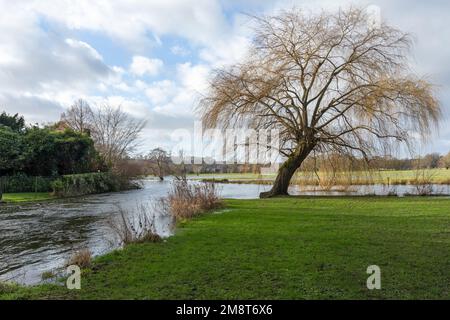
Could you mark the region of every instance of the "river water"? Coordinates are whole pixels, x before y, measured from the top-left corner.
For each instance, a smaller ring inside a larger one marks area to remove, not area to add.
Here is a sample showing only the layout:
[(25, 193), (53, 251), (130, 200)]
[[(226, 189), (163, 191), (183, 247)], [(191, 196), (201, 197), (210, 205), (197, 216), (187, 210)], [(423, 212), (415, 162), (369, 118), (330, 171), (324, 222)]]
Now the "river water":
[[(0, 280), (9, 280), (24, 284), (35, 284), (41, 282), (43, 272), (54, 270), (63, 266), (72, 253), (81, 248), (89, 248), (94, 255), (101, 255), (117, 247), (117, 243), (114, 238), (108, 222), (113, 217), (119, 214), (119, 207), (125, 209), (131, 216), (136, 212), (138, 205), (150, 203), (167, 194), (171, 181), (162, 182), (150, 180), (143, 180), (143, 189), (124, 192), (95, 195), (77, 198), (58, 200), (38, 204), (8, 205), (0, 207)], [(294, 195), (363, 195), (370, 194), (385, 195), (392, 191), (401, 196), (407, 193), (414, 193), (416, 189), (412, 186), (397, 186), (393, 187), (375, 186), (360, 186), (354, 189), (345, 190), (317, 191), (312, 187), (308, 188), (291, 187), (290, 193)], [(246, 199), (257, 198), (260, 192), (266, 191), (271, 187), (267, 185), (243, 184), (219, 184), (220, 195), (225, 198)], [(162, 217), (154, 221), (159, 234), (166, 236), (171, 234), (170, 222), (167, 218)], [(439, 186), (434, 187), (434, 193), (441, 194), (450, 194), (450, 186)]]

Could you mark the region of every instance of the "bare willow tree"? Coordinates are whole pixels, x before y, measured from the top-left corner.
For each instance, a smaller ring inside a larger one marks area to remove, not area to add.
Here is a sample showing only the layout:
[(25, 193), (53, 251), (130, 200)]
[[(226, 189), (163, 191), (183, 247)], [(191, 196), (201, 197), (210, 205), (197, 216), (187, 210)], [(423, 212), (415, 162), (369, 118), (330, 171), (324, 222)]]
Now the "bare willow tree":
[(242, 62), (216, 72), (208, 94), (201, 103), (202, 119), (205, 127), (247, 127), (255, 129), (275, 128), (280, 130), (280, 153), (287, 159), (280, 168), (272, 189), (260, 197), (287, 195), (290, 181), (295, 172), (312, 152), (319, 153), (333, 152), (368, 159), (373, 155), (398, 142), (408, 142), (412, 131), (425, 137), (440, 118), (440, 105), (429, 82), (410, 74), (407, 57), (411, 47), (411, 40), (409, 35), (384, 23), (376, 28), (369, 26), (367, 13), (362, 9), (352, 8), (331, 13), (307, 14), (297, 9), (282, 12), (275, 16), (256, 18), (256, 28), (249, 56)]
[(145, 125), (145, 120), (135, 119), (122, 110), (121, 107), (113, 107), (109, 105), (105, 105), (93, 111), (91, 125), (90, 123), (91, 136), (95, 142), (96, 148), (102, 156), (108, 165), (114, 166), (120, 160), (124, 158), (137, 147), (139, 140), (139, 136)]
[(86, 133), (90, 131), (90, 126), (93, 117), (93, 113), (91, 108), (88, 102), (82, 99), (78, 99), (68, 110), (61, 115), (61, 121), (62, 121), (75, 131), (77, 131), (82, 133)]

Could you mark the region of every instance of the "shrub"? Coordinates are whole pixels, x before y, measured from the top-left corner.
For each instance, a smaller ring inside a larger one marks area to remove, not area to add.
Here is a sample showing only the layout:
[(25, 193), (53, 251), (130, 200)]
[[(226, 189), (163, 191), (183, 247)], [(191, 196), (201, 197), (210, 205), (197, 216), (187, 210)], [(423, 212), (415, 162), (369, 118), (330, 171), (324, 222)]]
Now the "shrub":
[(136, 185), (132, 185), (129, 181), (109, 172), (102, 173), (94, 173), (70, 175), (66, 175), (59, 178), (52, 183), (53, 192), (55, 195), (60, 197), (77, 196), (118, 191), (137, 187)]
[(415, 170), (415, 176), (413, 180), (411, 180), (411, 184), (415, 187), (417, 195), (422, 196), (428, 196), (432, 194), (434, 190), (433, 185), (433, 174), (430, 170), (422, 169), (419, 169)]
[(52, 191), (52, 183), (55, 178), (51, 177), (38, 177), (28, 176), (25, 174), (21, 173), (16, 175), (10, 176), (6, 176), (2, 177), (3, 191), (5, 193), (10, 193), (33, 192), (48, 192)]
[(55, 274), (51, 271), (46, 271), (41, 274), (41, 279), (44, 281), (54, 278), (55, 278)]
[(66, 266), (76, 265), (82, 269), (84, 269), (90, 267), (92, 262), (92, 255), (90, 250), (88, 249), (82, 249), (78, 251), (77, 251), (70, 257), (66, 263)]
[(5, 294), (9, 294), (15, 292), (18, 288), (19, 287), (15, 284), (10, 283), (6, 282), (0, 281), (0, 295)]
[(176, 220), (189, 219), (211, 210), (218, 208), (222, 206), (222, 202), (218, 194), (218, 191), (214, 183), (201, 183), (199, 184), (189, 183), (185, 180), (182, 180), (174, 182), (168, 196), (162, 202), (161, 206), (166, 206), (168, 211), (173, 215)]
[(156, 242), (160, 242), (162, 239), (157, 233), (154, 223), (155, 219), (155, 215), (151, 213), (152, 211), (150, 207), (144, 204), (142, 204), (137, 206), (137, 215), (132, 215), (119, 206), (119, 215), (109, 220), (108, 225), (118, 239), (121, 245), (128, 245), (134, 243)]

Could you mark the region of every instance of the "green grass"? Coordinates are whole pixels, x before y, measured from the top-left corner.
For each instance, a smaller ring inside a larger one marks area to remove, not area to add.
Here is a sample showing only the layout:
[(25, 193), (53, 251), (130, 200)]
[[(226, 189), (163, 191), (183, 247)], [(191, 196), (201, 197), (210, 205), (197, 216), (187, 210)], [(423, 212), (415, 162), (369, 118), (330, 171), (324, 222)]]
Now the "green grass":
[[(96, 259), (93, 269), (86, 271), (82, 279), (82, 291), (70, 292), (63, 288), (48, 285), (34, 288), (16, 288), (0, 297), (14, 299), (32, 298), (81, 299), (435, 299), (450, 299), (450, 200), (442, 198), (286, 198), (262, 200), (226, 200), (227, 210), (203, 216), (180, 226), (175, 236), (162, 243), (133, 245)], [(382, 273), (382, 291), (369, 291), (366, 287), (366, 268), (371, 265), (379, 265)]]
[(48, 193), (6, 193), (4, 194), (3, 195), (3, 201), (7, 202), (18, 203), (23, 202), (27, 202), (42, 201), (54, 199), (55, 197)]

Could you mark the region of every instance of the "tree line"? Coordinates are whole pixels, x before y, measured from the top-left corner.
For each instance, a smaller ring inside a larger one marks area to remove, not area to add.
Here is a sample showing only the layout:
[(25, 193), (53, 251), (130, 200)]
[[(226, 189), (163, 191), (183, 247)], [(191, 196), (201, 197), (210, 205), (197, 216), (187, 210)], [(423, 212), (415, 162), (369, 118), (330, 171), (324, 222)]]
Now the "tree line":
[(450, 169), (450, 152), (446, 155), (442, 155), (438, 153), (431, 153), (421, 157), (403, 158), (399, 158), (391, 156), (375, 156), (368, 159), (359, 159), (337, 154), (332, 154), (313, 156), (306, 160), (300, 168), (305, 171), (323, 170), (327, 170), (333, 167), (340, 170), (353, 171), (370, 169), (375, 170), (406, 170), (429, 169), (436, 169), (441, 168)]

